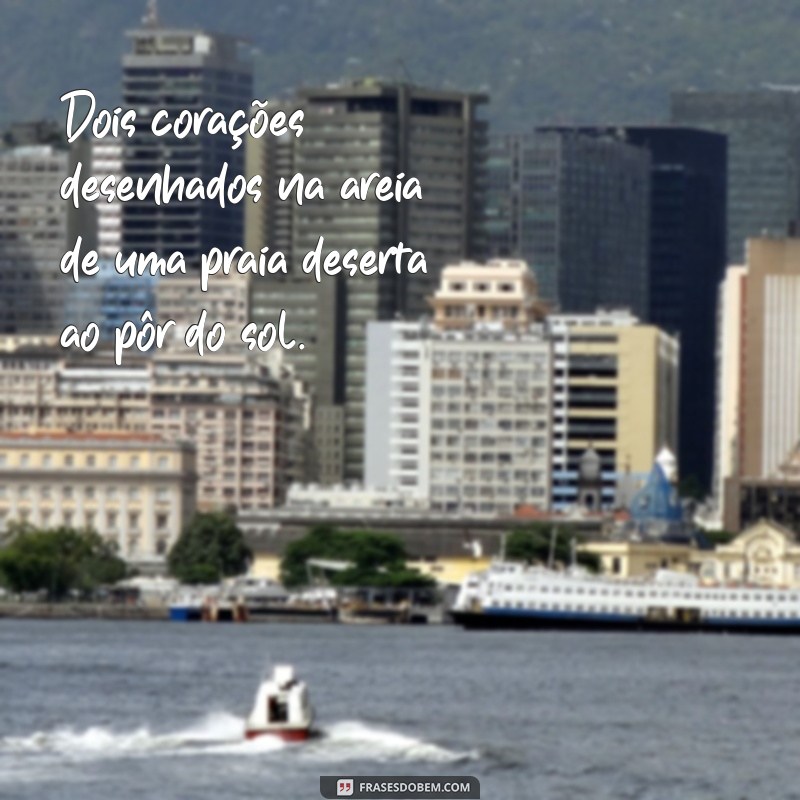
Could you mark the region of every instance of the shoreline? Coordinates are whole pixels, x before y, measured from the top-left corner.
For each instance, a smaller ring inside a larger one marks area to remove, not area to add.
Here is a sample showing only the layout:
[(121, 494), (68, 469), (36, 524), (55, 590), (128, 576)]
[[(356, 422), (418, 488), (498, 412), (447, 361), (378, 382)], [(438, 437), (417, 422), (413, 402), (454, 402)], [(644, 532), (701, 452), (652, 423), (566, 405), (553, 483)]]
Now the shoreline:
[(140, 607), (99, 603), (40, 603), (9, 602), (0, 604), (0, 619), (60, 619), (64, 620), (95, 619), (165, 621), (169, 619), (169, 611), (167, 607)]

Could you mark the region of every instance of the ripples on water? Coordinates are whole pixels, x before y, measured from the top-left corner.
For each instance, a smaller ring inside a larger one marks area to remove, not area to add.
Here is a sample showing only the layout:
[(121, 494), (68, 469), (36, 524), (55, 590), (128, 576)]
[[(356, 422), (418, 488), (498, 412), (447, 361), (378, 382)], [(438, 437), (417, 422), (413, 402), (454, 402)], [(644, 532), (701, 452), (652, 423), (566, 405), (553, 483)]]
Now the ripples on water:
[[(793, 705), (800, 682), (797, 673), (800, 639), (682, 635), (518, 633), (467, 633), (451, 627), (376, 627), (141, 623), (0, 621), (0, 797), (16, 800), (186, 798), (318, 798), (319, 774), (475, 774), (482, 782), (483, 798), (797, 798), (794, 764), (800, 716)], [(279, 662), (293, 663), (309, 684), (323, 736), (306, 744), (287, 744), (267, 738), (242, 740), (244, 720), (260, 677)]]

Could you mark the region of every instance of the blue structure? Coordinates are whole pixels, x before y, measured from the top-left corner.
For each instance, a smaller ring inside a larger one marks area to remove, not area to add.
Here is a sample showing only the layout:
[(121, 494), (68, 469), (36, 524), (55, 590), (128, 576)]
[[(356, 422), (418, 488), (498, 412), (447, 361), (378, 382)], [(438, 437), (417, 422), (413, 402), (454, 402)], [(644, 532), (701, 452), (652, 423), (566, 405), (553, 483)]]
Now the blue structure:
[(683, 508), (675, 488), (670, 482), (660, 464), (655, 462), (644, 486), (634, 495), (630, 507), (630, 513), (633, 521), (639, 524), (655, 522), (674, 523), (680, 523), (683, 519)]
[(148, 310), (156, 319), (156, 294), (157, 278), (149, 275), (132, 277), (117, 273), (113, 260), (100, 260), (98, 264), (99, 269), (96, 275), (84, 279), (67, 293), (64, 311), (64, 325), (75, 325), (83, 329), (91, 322), (96, 322), (100, 327), (100, 341), (114, 340), (115, 329), (129, 320), (138, 323), (137, 327), (141, 327), (141, 315)]

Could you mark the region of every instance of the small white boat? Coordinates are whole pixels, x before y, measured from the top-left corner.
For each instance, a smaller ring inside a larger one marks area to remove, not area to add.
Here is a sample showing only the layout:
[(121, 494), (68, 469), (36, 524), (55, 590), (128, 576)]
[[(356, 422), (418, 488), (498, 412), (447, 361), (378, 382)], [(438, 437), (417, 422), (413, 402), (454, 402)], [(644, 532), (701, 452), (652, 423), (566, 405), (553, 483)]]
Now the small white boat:
[(245, 737), (250, 739), (263, 735), (275, 736), (287, 741), (303, 741), (312, 736), (313, 710), (310, 705), (306, 683), (295, 679), (293, 666), (276, 666), (271, 677), (260, 684), (253, 708), (246, 722)]

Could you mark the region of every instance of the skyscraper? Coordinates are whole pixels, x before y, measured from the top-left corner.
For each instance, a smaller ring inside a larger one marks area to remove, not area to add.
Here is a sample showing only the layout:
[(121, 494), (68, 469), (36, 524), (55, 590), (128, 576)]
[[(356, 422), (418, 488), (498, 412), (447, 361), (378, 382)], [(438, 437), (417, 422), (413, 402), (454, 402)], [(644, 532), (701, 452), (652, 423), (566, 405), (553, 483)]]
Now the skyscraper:
[(673, 93), (671, 118), (674, 123), (718, 132), (728, 136), (727, 223), (727, 264), (744, 264), (746, 240), (750, 237), (785, 234), (789, 221), (800, 219), (800, 94), (795, 87), (775, 87), (751, 91), (733, 92), (684, 91)]
[[(257, 281), (253, 288), (253, 319), (275, 320), (280, 308), (293, 309), (289, 334), (306, 344), (305, 351), (290, 350), (299, 372), (315, 390), (315, 435), (322, 483), (362, 478), (364, 437), (365, 328), (368, 321), (393, 319), (397, 313), (419, 314), (426, 310), (425, 301), (445, 263), (480, 254), (483, 247), (481, 224), (486, 125), (477, 115), (477, 107), (487, 99), (483, 96), (367, 80), (324, 88), (301, 90), (294, 102), (304, 110), (304, 133), (285, 149), (261, 160), (273, 169), (273, 181), (293, 171), (321, 178), (326, 199), (291, 203), (291, 218), (286, 217), (284, 204), (265, 204), (264, 211), (270, 218), (257, 223), (264, 236), (273, 235), (278, 244), (289, 248), (294, 274), (284, 281)], [(398, 276), (393, 272), (369, 277), (327, 278), (317, 285), (299, 270), (304, 254), (314, 249), (323, 235), (322, 259), (332, 250), (382, 251), (401, 243), (425, 254), (428, 275)], [(363, 178), (373, 173), (419, 179), (423, 199), (382, 202), (376, 199), (373, 186), (366, 201), (340, 199), (338, 191), (346, 177)], [(287, 143), (264, 142), (267, 147), (284, 148)]]
[(627, 312), (611, 311), (592, 314), (551, 315), (546, 322), (554, 350), (552, 476), (552, 501), (554, 510), (567, 510), (579, 500), (579, 468), (582, 457), (589, 449), (599, 461), (601, 473), (600, 500), (605, 507), (613, 507), (617, 500), (618, 482), (628, 475), (644, 475), (649, 471), (656, 456), (664, 446), (674, 449), (677, 437), (678, 376), (681, 347), (676, 339), (652, 325), (644, 325)]
[(721, 341), (718, 382), (721, 388), (718, 416), (718, 448), (717, 477), (719, 490), (724, 486), (723, 515), (726, 524), (736, 525), (756, 508), (767, 509), (772, 499), (780, 506), (779, 497), (788, 487), (797, 496), (796, 452), (800, 438), (800, 238), (775, 238), (748, 239), (746, 266), (729, 269), (722, 288)]
[[(161, 27), (152, 3), (141, 27), (128, 33), (132, 43), (131, 51), (123, 56), (123, 105), (137, 112), (135, 136), (123, 139), (123, 162), (125, 175), (147, 178), (169, 164), (172, 177), (201, 178), (206, 184), (227, 162), (229, 175), (244, 174), (244, 147), (232, 150), (230, 137), (205, 133), (180, 139), (171, 134), (157, 136), (150, 130), (154, 116), (161, 109), (168, 110), (171, 120), (182, 109), (199, 112), (208, 106), (228, 116), (238, 109), (248, 109), (252, 100), (252, 68), (239, 54), (237, 38), (188, 29)], [(242, 204), (228, 205), (223, 209), (216, 200), (188, 200), (157, 205), (149, 199), (127, 201), (122, 208), (122, 252), (155, 252), (164, 257), (180, 250), (189, 268), (199, 267), (201, 255), (216, 246), (226, 251), (244, 243), (244, 212)]]
[(731, 339), (739, 336), (739, 347), (730, 347), (730, 352), (740, 357), (740, 367), (725, 399), (734, 408), (738, 406), (738, 423), (735, 435), (739, 451), (732, 459), (740, 475), (753, 478), (767, 477), (781, 465), (800, 438), (800, 277), (800, 238), (761, 238), (748, 240), (746, 271), (730, 271), (728, 278), (736, 292), (729, 291), (730, 310), (740, 313), (739, 325), (727, 323), (725, 329)]
[[(692, 476), (705, 489), (710, 484), (713, 452), (715, 315), (717, 288), (725, 267), (725, 216), (726, 142), (722, 134), (670, 126), (605, 126), (558, 129), (580, 139), (593, 138), (609, 149), (611, 142), (639, 149), (650, 158), (649, 194), (637, 199), (649, 211), (645, 261), (640, 264), (646, 272), (647, 293), (640, 317), (681, 339), (679, 444), (678, 454), (683, 476)], [(488, 226), (490, 243), (495, 251), (520, 251), (526, 242), (533, 248), (533, 262), (536, 266), (537, 239), (542, 223), (536, 210), (555, 198), (553, 183), (543, 181), (533, 168), (535, 153), (522, 137), (507, 137), (494, 143), (490, 160), (490, 202)], [(618, 289), (606, 284), (597, 304), (618, 305)], [(570, 234), (588, 239), (582, 247), (592, 246), (592, 237), (587, 226)], [(503, 175), (510, 175), (512, 191), (503, 190)], [(594, 167), (599, 182), (604, 167), (598, 162)], [(605, 196), (605, 203), (620, 203), (619, 198)], [(538, 244), (538, 252), (548, 253), (547, 245)], [(582, 202), (591, 208), (591, 195)], [(597, 265), (596, 270), (608, 269), (607, 265)]]
[(611, 136), (588, 135), (577, 129), (541, 128), (532, 133), (494, 138), (490, 147), (486, 223), (488, 244), (492, 256), (514, 256), (527, 261), (535, 272), (544, 298), (565, 312), (592, 312), (599, 306), (627, 307), (639, 316), (646, 317), (648, 302), (648, 255), (650, 158), (646, 151)]
[(71, 288), (78, 288), (58, 268), (65, 251), (72, 250), (78, 236), (82, 237), (84, 251), (95, 246), (96, 227), (95, 209), (88, 203), (77, 210), (60, 198), (61, 184), (73, 171), (78, 160), (91, 167), (91, 152), (87, 139), (79, 139), (71, 147), (66, 144), (62, 131), (54, 123), (39, 122), (11, 126), (0, 145), (0, 296), (3, 300), (0, 318), (0, 333), (36, 333), (59, 334), (63, 328), (64, 301)]

